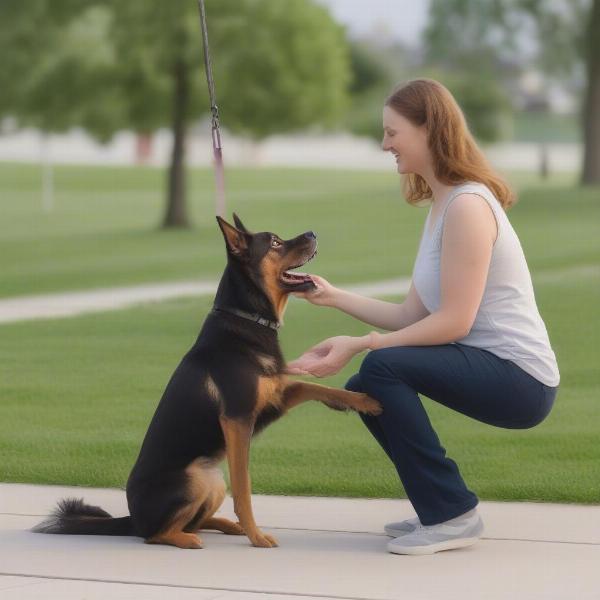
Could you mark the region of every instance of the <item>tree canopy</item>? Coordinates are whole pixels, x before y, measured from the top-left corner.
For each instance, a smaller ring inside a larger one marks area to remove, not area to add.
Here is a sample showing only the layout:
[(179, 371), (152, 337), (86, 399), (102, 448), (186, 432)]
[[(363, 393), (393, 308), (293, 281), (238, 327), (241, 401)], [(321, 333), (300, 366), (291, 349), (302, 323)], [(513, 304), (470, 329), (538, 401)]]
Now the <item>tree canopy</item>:
[[(209, 104), (203, 69), (201, 34), (197, 2), (191, 0), (172, 2), (157, 0), (126, 2), (119, 0), (4, 0), (0, 5), (0, 20), (11, 25), (0, 30), (0, 50), (4, 58), (0, 78), (0, 117), (10, 115), (21, 125), (31, 125), (46, 131), (62, 131), (79, 125), (101, 140), (108, 140), (117, 130), (128, 129), (148, 133), (169, 125), (175, 134), (167, 202), (182, 205), (185, 191), (183, 175), (184, 142), (188, 125), (208, 112)], [(307, 0), (205, 0), (217, 96), (222, 122), (230, 131), (259, 139), (274, 133), (298, 130), (310, 125), (333, 126), (341, 118), (347, 102), (350, 79), (350, 56), (343, 28), (334, 22), (325, 8)], [(168, 224), (187, 224), (184, 210)]]

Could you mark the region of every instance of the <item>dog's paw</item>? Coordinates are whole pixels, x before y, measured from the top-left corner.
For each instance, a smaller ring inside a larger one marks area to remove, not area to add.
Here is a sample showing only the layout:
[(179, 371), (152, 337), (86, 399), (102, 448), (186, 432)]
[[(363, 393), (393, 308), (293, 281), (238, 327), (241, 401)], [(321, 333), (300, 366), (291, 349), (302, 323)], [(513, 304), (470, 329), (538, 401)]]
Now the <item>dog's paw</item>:
[(358, 408), (359, 412), (375, 416), (382, 414), (383, 409), (380, 403), (376, 400), (365, 394), (360, 394), (362, 397), (359, 404)]
[(334, 399), (330, 399), (323, 402), (327, 405), (326, 406), (334, 410), (342, 412), (348, 412), (350, 408), (348, 405)]
[(233, 523), (233, 525), (230, 530), (226, 532), (227, 534), (232, 535), (245, 535), (245, 532), (243, 528), (239, 522), (235, 522), (237, 523)]
[(245, 531), (239, 522), (234, 522), (227, 519), (222, 519), (217, 529), (228, 535), (245, 535)]
[(277, 547), (278, 543), (276, 539), (271, 535), (258, 532), (258, 534), (249, 539), (253, 546), (266, 548)]
[(144, 543), (149, 544), (162, 544), (175, 546), (184, 549), (199, 549), (203, 548), (203, 543), (200, 537), (196, 534), (188, 532), (179, 532), (175, 533), (172, 533), (168, 535), (156, 536), (145, 539)]

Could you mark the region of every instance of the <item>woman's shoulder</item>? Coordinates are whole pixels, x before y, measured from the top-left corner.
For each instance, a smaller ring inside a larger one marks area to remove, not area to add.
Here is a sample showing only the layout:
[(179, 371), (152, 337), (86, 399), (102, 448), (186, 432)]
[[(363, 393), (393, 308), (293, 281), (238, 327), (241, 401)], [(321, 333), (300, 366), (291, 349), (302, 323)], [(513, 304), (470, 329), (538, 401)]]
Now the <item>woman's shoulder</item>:
[(446, 227), (455, 229), (460, 232), (470, 231), (474, 228), (488, 229), (493, 239), (497, 239), (499, 229), (498, 216), (496, 209), (499, 205), (485, 184), (470, 183), (461, 185), (460, 189), (456, 189), (451, 200), (446, 207), (445, 214)]
[(448, 210), (451, 204), (458, 205), (465, 204), (480, 205), (484, 208), (486, 203), (492, 210), (495, 214), (501, 207), (500, 203), (490, 188), (484, 183), (473, 181), (469, 181), (458, 185), (453, 189), (451, 200), (447, 205)]
[(484, 183), (476, 181), (466, 181), (454, 187), (453, 194), (478, 193), (484, 193), (495, 198), (495, 196), (491, 189)]

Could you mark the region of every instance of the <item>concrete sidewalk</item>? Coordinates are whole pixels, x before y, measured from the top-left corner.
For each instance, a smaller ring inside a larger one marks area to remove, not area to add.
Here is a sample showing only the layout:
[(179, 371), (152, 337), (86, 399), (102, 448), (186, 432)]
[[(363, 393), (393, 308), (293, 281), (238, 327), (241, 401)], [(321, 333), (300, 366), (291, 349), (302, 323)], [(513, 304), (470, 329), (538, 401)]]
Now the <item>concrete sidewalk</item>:
[[(536, 503), (480, 502), (479, 509), (485, 524), (484, 536), (475, 546), (426, 556), (400, 556), (386, 552), (387, 537), (382, 532), (383, 523), (415, 516), (408, 500), (252, 496), (257, 523), (278, 539), (280, 546), (272, 549), (252, 548), (246, 537), (228, 536), (218, 532), (203, 531), (204, 550), (188, 550), (144, 544), (138, 537), (62, 536), (35, 534), (28, 531), (63, 496), (76, 496), (103, 507), (116, 516), (127, 514), (124, 491), (119, 490), (0, 484), (0, 599), (138, 599), (303, 600), (319, 598), (391, 600), (518, 599), (600, 599), (600, 506), (565, 505)], [(233, 519), (232, 501), (229, 496), (219, 513)]]

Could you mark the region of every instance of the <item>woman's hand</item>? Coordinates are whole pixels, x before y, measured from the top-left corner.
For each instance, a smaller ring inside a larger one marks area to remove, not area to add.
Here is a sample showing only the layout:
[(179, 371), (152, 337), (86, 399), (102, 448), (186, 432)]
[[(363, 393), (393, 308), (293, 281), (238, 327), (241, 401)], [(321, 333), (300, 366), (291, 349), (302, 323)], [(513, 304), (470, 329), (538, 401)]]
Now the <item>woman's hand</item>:
[(338, 290), (322, 277), (310, 274), (310, 276), (316, 287), (317, 288), (306, 292), (293, 292), (292, 294), (297, 297), (303, 298), (316, 305), (332, 306), (334, 302), (334, 298), (335, 294)]
[(286, 370), (287, 374), (306, 375), (321, 377), (332, 375), (340, 371), (356, 353), (369, 348), (370, 335), (361, 337), (339, 336), (329, 338), (311, 348), (300, 357), (288, 364)]

